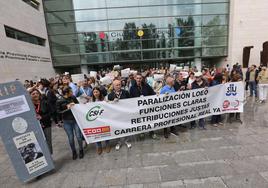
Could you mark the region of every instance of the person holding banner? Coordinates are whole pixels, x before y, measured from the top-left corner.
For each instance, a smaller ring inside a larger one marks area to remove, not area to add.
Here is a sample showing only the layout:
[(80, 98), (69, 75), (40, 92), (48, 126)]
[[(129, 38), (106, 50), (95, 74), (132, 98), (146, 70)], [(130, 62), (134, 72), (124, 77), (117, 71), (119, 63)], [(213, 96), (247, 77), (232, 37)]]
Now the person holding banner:
[[(219, 70), (216, 72), (214, 77), (210, 85), (211, 86), (215, 86), (221, 84), (222, 84), (223, 80), (223, 75), (221, 69), (217, 69)], [(221, 115), (213, 115), (211, 119), (211, 122), (212, 126), (217, 127), (219, 125), (223, 125)]]
[[(166, 79), (166, 85), (161, 89), (160, 94), (165, 94), (174, 93), (176, 92), (174, 86), (175, 83), (173, 82), (175, 82), (173, 77), (169, 76)], [(170, 132), (175, 135), (178, 136), (178, 134), (175, 126), (171, 126), (173, 127), (170, 127)], [(164, 137), (167, 138), (169, 137), (168, 129), (166, 128), (164, 128)]]
[[(191, 88), (193, 89), (197, 89), (204, 88), (208, 87), (208, 82), (201, 76), (204, 75), (200, 72), (196, 72), (195, 75), (195, 81), (192, 83)], [(202, 118), (200, 119), (199, 120), (199, 126), (200, 128), (205, 130), (206, 129), (205, 126), (205, 120), (206, 119)], [(192, 129), (196, 127), (196, 123), (197, 122), (193, 121), (192, 120), (190, 129)]]
[(53, 153), (52, 142), (51, 120), (50, 107), (46, 99), (41, 97), (41, 94), (39, 90), (37, 89), (33, 89), (30, 93), (30, 95), (32, 99), (36, 113), (37, 120), (39, 121), (44, 133), (49, 150), (51, 154)]
[[(104, 101), (104, 96), (100, 88), (99, 87), (95, 87), (94, 89), (93, 87), (92, 94), (92, 102), (103, 101)], [(97, 150), (96, 148), (96, 150), (98, 155), (101, 155), (103, 151), (102, 147), (102, 143), (101, 142), (97, 142), (96, 145)], [(105, 143), (106, 147), (105, 148), (106, 152), (109, 153), (111, 149), (110, 145), (109, 140), (106, 140)]]
[[(232, 72), (231, 76), (231, 80), (229, 81), (234, 82), (238, 82), (243, 80), (241, 74), (235, 69), (233, 69)], [(240, 117), (240, 113), (230, 113), (229, 119), (229, 123), (232, 123), (234, 118), (235, 118), (236, 121), (242, 124), (242, 121)]]
[(56, 104), (57, 108), (57, 113), (62, 114), (63, 124), (64, 129), (68, 137), (70, 147), (71, 147), (72, 152), (73, 156), (73, 160), (77, 160), (77, 154), (75, 146), (74, 138), (74, 134), (75, 134), (78, 142), (79, 148), (79, 157), (80, 159), (84, 157), (83, 145), (82, 140), (83, 140), (83, 136), (77, 123), (70, 109), (74, 106), (74, 105), (79, 103), (75, 96), (74, 96), (71, 88), (67, 86), (68, 87), (65, 86), (62, 91), (63, 97), (64, 98), (59, 99)]
[[(141, 73), (137, 73), (135, 76), (135, 81), (133, 85), (131, 86), (130, 91), (130, 96), (131, 98), (144, 96), (148, 96), (155, 95), (155, 93), (153, 89), (144, 81)], [(154, 139), (159, 139), (157, 135), (152, 131), (149, 133), (153, 140)], [(140, 137), (142, 138), (144, 137), (144, 133), (142, 133)]]
[[(111, 101), (118, 101), (118, 100), (130, 98), (129, 92), (125, 90), (121, 89), (122, 88), (120, 80), (114, 80), (113, 83), (113, 90), (108, 96), (108, 100)], [(132, 148), (131, 147), (131, 143), (129, 143), (129, 139), (128, 137), (125, 137), (118, 139), (117, 143), (115, 147), (116, 150), (118, 151), (121, 147), (122, 143), (125, 143), (128, 149)]]

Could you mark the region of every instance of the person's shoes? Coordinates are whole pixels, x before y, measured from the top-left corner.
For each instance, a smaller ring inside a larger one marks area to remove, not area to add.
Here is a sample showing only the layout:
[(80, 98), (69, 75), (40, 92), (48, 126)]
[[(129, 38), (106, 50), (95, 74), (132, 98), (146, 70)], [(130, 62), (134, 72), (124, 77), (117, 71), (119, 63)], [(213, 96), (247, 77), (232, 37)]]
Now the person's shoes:
[(139, 136), (141, 140), (144, 140), (145, 138), (145, 134), (143, 133), (142, 132)]
[(164, 129), (164, 137), (167, 139), (169, 137), (169, 133), (168, 133), (167, 129)]
[(155, 133), (151, 135), (151, 138), (154, 140), (159, 140), (161, 138), (159, 137), (158, 137)]
[(102, 148), (97, 148), (97, 154), (100, 155), (102, 154)]
[(175, 127), (171, 127), (170, 129), (170, 133), (176, 136), (178, 136), (179, 135)]
[(217, 127), (218, 127), (218, 124), (214, 123), (216, 124), (212, 124), (212, 126)]
[(81, 150), (79, 152), (79, 157), (81, 160), (84, 156), (84, 152), (85, 151)]
[(107, 145), (105, 149), (106, 153), (110, 153), (111, 149), (110, 145)]
[(115, 147), (115, 150), (118, 151), (120, 150), (121, 146), (121, 144), (117, 143)]
[(222, 122), (217, 123), (220, 125), (224, 125), (224, 123)]
[(178, 132), (175, 130), (171, 130), (170, 133), (176, 136), (179, 136)]
[(242, 124), (243, 124), (242, 120), (240, 119), (236, 119), (236, 121)]
[(77, 152), (75, 151), (74, 150), (72, 159), (75, 160), (77, 159)]
[(206, 130), (205, 126), (199, 126), (199, 129), (204, 130)]
[(195, 125), (191, 125), (190, 128), (191, 129), (195, 129), (197, 127)]
[(128, 149), (130, 149), (132, 147), (131, 142), (130, 144), (127, 140), (125, 143)]

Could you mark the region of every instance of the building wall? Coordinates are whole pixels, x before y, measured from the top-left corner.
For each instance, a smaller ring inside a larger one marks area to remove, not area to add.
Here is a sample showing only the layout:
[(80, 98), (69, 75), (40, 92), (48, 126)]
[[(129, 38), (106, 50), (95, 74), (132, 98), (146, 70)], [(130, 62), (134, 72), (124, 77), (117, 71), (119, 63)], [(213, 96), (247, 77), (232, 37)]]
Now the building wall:
[[(52, 65), (50, 52), (45, 21), (42, 4), (42, 0), (38, 0), (40, 3), (39, 11), (35, 9), (21, 0), (9, 0), (7, 1), (0, 1), (0, 70), (0, 82), (3, 82), (15, 80), (17, 78), (21, 80), (28, 79), (33, 79), (35, 80), (41, 77), (49, 77), (54, 75), (55, 73)], [(46, 43), (45, 46), (41, 46), (21, 41), (11, 38), (6, 37), (4, 25), (8, 26), (21, 31), (46, 39)]]
[(260, 65), (260, 51), (262, 51), (262, 44), (266, 41), (268, 41), (268, 12), (267, 14), (268, 6), (268, 0), (230, 0), (230, 22), (229, 45), (229, 56), (227, 60), (228, 64), (234, 64), (238, 61), (242, 65), (243, 49), (246, 46), (255, 46), (251, 50), (251, 54), (249, 62), (249, 65), (253, 64)]

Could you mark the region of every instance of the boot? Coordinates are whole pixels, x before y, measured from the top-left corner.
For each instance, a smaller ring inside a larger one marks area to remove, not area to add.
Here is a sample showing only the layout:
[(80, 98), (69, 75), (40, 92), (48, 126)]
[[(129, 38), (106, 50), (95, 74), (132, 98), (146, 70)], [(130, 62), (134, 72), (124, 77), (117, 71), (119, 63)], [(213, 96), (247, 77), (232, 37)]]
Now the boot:
[(85, 151), (81, 150), (79, 152), (79, 157), (81, 160), (84, 156), (84, 152)]
[(166, 138), (170, 137), (169, 136), (167, 128), (164, 128), (164, 137)]
[(75, 160), (77, 159), (77, 152), (75, 151), (73, 151), (73, 158), (72, 156), (73, 160)]

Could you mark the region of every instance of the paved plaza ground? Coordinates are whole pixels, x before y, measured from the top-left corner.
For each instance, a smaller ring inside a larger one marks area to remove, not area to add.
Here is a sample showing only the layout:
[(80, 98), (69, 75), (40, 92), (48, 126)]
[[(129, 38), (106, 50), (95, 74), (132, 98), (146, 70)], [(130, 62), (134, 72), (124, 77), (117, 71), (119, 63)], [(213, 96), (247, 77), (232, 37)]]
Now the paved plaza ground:
[[(53, 142), (54, 152), (53, 157), (56, 168), (54, 172), (43, 176), (41, 179), (25, 184), (20, 182), (16, 177), (15, 172), (2, 144), (0, 144), (0, 187), (10, 187), (14, 188), (27, 187), (35, 187), (40, 188), (44, 187), (97, 188), (207, 188), (268, 188), (268, 104), (256, 104), (252, 99), (248, 99), (245, 107), (245, 111), (242, 116), (243, 124), (237, 123), (230, 124), (226, 122), (223, 126), (213, 127), (207, 123), (207, 130), (202, 130), (196, 129), (192, 130), (179, 128), (179, 137), (172, 136), (168, 139), (164, 139), (161, 135), (161, 140), (154, 140), (147, 138), (141, 141), (136, 137), (132, 137), (132, 147), (129, 151), (124, 145), (119, 152), (112, 149), (110, 154), (104, 153), (100, 156), (96, 154), (94, 144), (87, 146), (84, 159), (73, 161), (64, 130), (61, 128), (53, 128)], [(158, 133), (162, 134), (162, 130)]]

